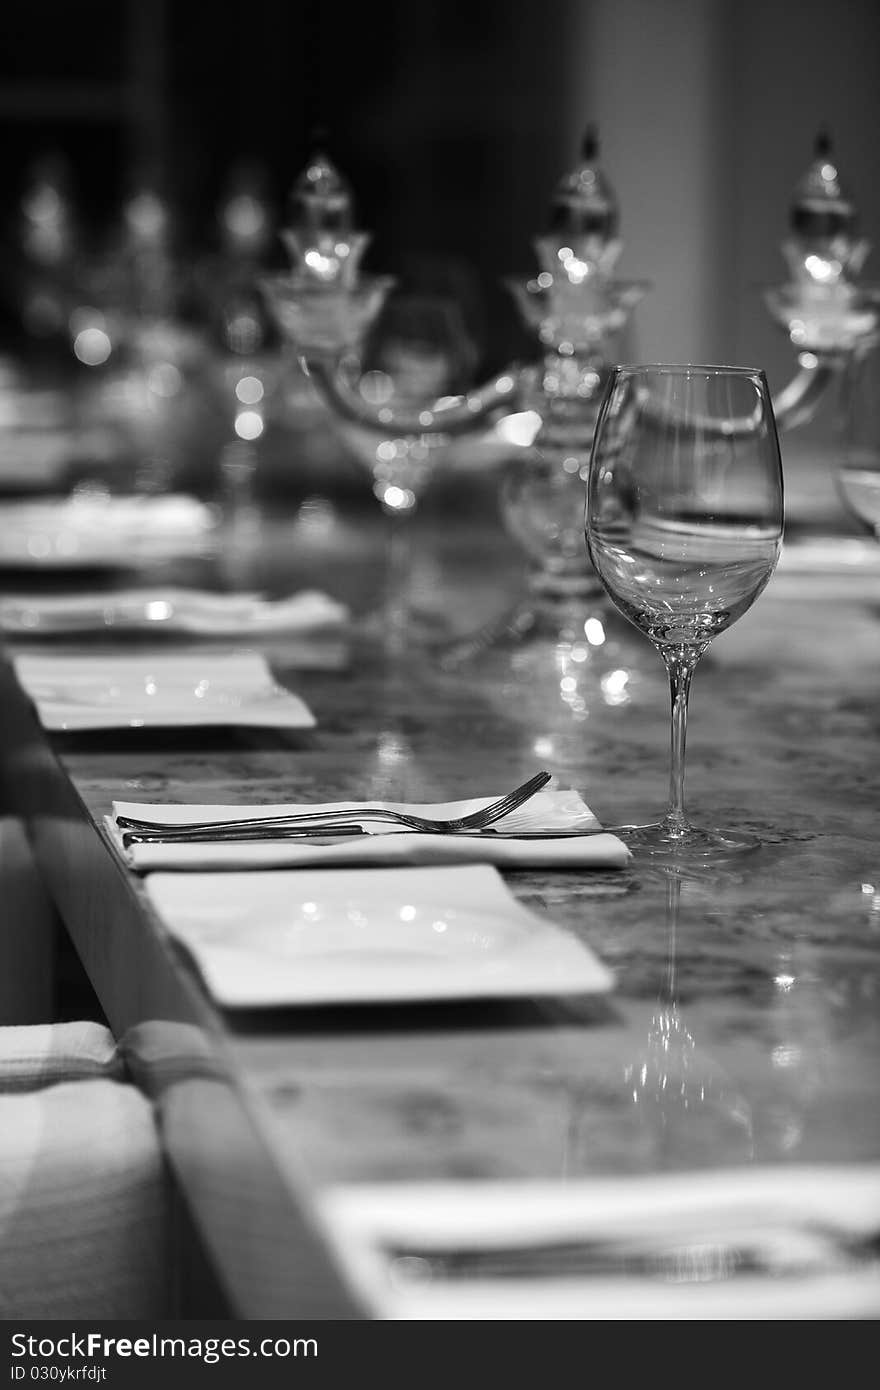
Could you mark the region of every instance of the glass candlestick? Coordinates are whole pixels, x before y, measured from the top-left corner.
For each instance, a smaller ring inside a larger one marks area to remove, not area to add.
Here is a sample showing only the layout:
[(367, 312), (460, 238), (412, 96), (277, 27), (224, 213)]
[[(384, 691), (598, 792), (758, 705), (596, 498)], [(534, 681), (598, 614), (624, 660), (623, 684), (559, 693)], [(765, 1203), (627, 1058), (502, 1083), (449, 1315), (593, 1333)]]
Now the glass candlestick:
[(618, 280), (613, 274), (622, 249), (616, 196), (598, 161), (598, 144), (593, 127), (585, 137), (580, 164), (558, 183), (551, 202), (547, 232), (534, 242), (540, 269), (538, 275), (506, 278), (524, 322), (542, 345), (542, 361), (520, 377), (521, 403), (531, 410), (538, 425), (532, 444), (506, 463), (499, 495), (504, 524), (527, 556), (526, 592), (515, 606), (489, 627), (457, 644), (443, 659), (449, 671), (479, 659), (487, 649), (507, 649), (517, 678), (558, 685), (563, 711), (583, 718), (594, 699), (621, 704), (644, 657), (611, 606), (582, 546), (582, 514), (585, 483), (599, 405), (612, 363), (617, 360), (620, 339), (633, 310), (648, 288), (647, 282)]
[[(488, 649), (513, 648), (526, 668), (534, 651), (537, 671), (545, 670), (547, 656), (577, 665), (575, 709), (588, 700), (591, 688), (604, 697), (606, 674), (618, 694), (624, 678), (644, 661), (629, 633), (610, 611), (578, 543), (583, 479), (599, 402), (607, 375), (620, 358), (620, 337), (648, 285), (614, 276), (621, 249), (617, 198), (599, 162), (596, 132), (589, 129), (577, 164), (555, 188), (543, 234), (536, 242), (539, 273), (508, 280), (522, 314), (539, 341), (542, 357), (538, 364), (511, 364), (493, 380), (455, 395), (439, 395), (430, 360), (406, 371), (385, 396), (372, 392), (362, 350), (395, 285), (392, 277), (363, 274), (360, 262), (370, 237), (353, 224), (351, 189), (326, 156), (316, 156), (294, 186), (291, 226), (282, 234), (293, 263), (291, 272), (263, 282), (277, 321), (339, 427), (351, 429), (356, 451), (369, 464), (380, 503), (410, 514), (442, 445), (454, 437), (480, 439), (495, 421), (495, 435), (513, 444), (501, 491), (501, 514), (529, 560), (524, 599), (495, 622), (453, 646), (441, 659), (448, 670), (456, 670)], [(836, 186), (839, 181), (827, 140), (816, 147), (816, 166), (795, 193), (786, 252), (793, 278), (765, 292), (768, 309), (788, 334), (798, 357), (797, 373), (773, 401), (781, 431), (808, 421), (837, 385), (847, 362), (872, 340), (880, 320), (880, 298), (852, 281), (864, 255)], [(526, 442), (519, 427), (533, 419), (536, 435)], [(751, 428), (748, 420), (728, 422), (734, 433)], [(617, 654), (608, 638), (616, 624)]]
[(794, 188), (789, 211), (789, 234), (781, 249), (790, 274), (786, 283), (765, 289), (765, 304), (772, 318), (787, 335), (798, 356), (798, 373), (783, 391), (774, 396), (774, 410), (779, 428), (787, 431), (809, 422), (837, 385), (850, 361), (875, 347), (880, 326), (880, 288), (858, 282), (871, 243), (858, 234), (859, 213), (840, 176), (827, 130), (817, 135), (811, 163)]
[(582, 551), (580, 510), (597, 413), (619, 334), (646, 287), (642, 284), (611, 281), (602, 276), (596, 262), (586, 262), (575, 252), (560, 260), (561, 249), (543, 238), (537, 246), (544, 265), (555, 255), (558, 262), (554, 272), (544, 271), (536, 279), (508, 281), (527, 322), (535, 328), (545, 349), (542, 362), (523, 391), (525, 402), (541, 422), (530, 448), (508, 466), (501, 486), (501, 510), (507, 527), (522, 546), (530, 563), (528, 586), (534, 621), (521, 627), (547, 636), (583, 623), (607, 610), (604, 593)]
[(365, 620), (366, 629), (375, 629), (386, 654), (396, 659), (425, 636), (415, 622), (412, 607), (412, 549), (409, 525), (429, 480), (442, 435), (427, 429), (434, 416), (425, 410), (425, 398), (441, 397), (449, 384), (451, 345), (446, 317), (401, 295), (393, 302), (388, 298), (397, 283), (394, 276), (365, 274), (360, 266), (370, 235), (354, 227), (352, 195), (347, 182), (324, 154), (316, 154), (296, 183), (290, 200), (292, 223), (281, 235), (293, 263), (290, 273), (263, 278), (263, 287), (283, 335), (292, 343), (305, 370), (336, 408), (331, 415), (336, 431), (368, 470), (385, 522), (385, 596), (381, 612)]

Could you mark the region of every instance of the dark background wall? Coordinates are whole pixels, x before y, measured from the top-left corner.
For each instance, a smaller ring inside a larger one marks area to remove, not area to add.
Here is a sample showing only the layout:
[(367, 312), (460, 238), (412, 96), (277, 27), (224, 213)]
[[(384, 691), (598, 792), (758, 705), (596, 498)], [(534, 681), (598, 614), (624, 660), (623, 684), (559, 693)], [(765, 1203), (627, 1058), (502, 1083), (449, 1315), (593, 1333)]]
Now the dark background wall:
[(780, 252), (791, 185), (806, 165), (817, 125), (831, 123), (842, 168), (862, 209), (865, 235), (880, 240), (880, 184), (875, 133), (880, 127), (880, 7), (875, 0), (847, 0), (833, 8), (817, 0), (384, 0), (381, 5), (334, 6), (315, 0), (78, 0), (36, 0), (4, 7), (0, 19), (0, 110), (5, 236), (14, 240), (17, 199), (28, 167), (42, 150), (61, 149), (70, 161), (74, 194), (86, 224), (96, 234), (116, 216), (123, 196), (145, 176), (163, 186), (175, 209), (177, 245), (190, 255), (216, 240), (215, 209), (231, 167), (242, 159), (258, 162), (279, 216), (292, 180), (307, 158), (311, 129), (326, 126), (330, 150), (355, 185), (362, 223), (375, 232), (369, 262), (399, 273), (413, 257), (439, 253), (458, 269), (480, 319), (486, 362), (495, 363), (521, 344), (516, 318), (497, 280), (502, 273), (534, 266), (530, 239), (540, 229), (553, 184), (574, 161), (584, 121), (598, 118), (608, 170), (621, 195), (624, 274), (649, 277), (655, 287), (638, 313), (634, 351), (647, 357), (758, 360), (778, 382), (790, 370), (790, 347), (766, 319), (758, 287), (785, 275)]

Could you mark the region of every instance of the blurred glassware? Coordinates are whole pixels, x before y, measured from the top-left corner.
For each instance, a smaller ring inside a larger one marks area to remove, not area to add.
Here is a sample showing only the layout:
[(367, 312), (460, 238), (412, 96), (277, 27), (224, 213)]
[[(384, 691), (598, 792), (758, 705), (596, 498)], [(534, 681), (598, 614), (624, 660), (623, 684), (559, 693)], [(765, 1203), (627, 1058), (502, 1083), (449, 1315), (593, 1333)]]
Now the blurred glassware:
[(218, 399), (224, 436), (219, 453), (220, 503), (230, 543), (235, 546), (254, 538), (259, 522), (254, 490), (261, 441), (269, 421), (275, 389), (280, 375), (277, 334), (259, 285), (275, 229), (275, 218), (267, 192), (266, 170), (251, 161), (234, 166), (226, 181), (216, 215), (221, 244), (219, 255), (206, 264), (208, 315), (217, 352)]
[[(618, 199), (599, 164), (595, 129), (588, 129), (579, 163), (556, 187), (546, 231), (536, 242), (540, 270), (537, 276), (507, 277), (524, 319), (535, 330), (545, 356), (541, 365), (512, 365), (490, 382), (451, 396), (436, 396), (425, 373), (423, 398), (371, 399), (361, 388), (363, 344), (392, 287), (391, 277), (362, 275), (359, 265), (370, 235), (352, 226), (350, 187), (328, 159), (317, 155), (297, 182), (293, 201), (296, 225), (282, 235), (294, 261), (294, 273), (266, 282), (266, 292), (280, 323), (319, 392), (339, 419), (374, 432), (378, 443), (411, 437), (420, 451), (457, 436), (476, 441), (495, 420), (495, 439), (506, 438), (518, 459), (506, 468), (501, 506), (509, 527), (530, 558), (527, 601), (445, 654), (444, 665), (455, 670), (491, 646), (535, 647), (538, 670), (557, 658), (559, 645), (591, 659), (581, 664), (583, 696), (600, 695), (606, 675), (639, 660), (622, 627), (614, 638), (622, 650), (612, 653), (606, 630), (611, 614), (578, 543), (579, 498), (598, 405), (607, 374), (619, 354), (619, 338), (647, 283), (617, 280), (613, 273), (620, 251)], [(788, 334), (799, 358), (795, 376), (773, 401), (778, 429), (792, 428), (812, 419), (856, 351), (875, 345), (880, 300), (873, 290), (853, 284), (866, 249), (854, 236), (855, 214), (842, 194), (826, 136), (817, 145), (816, 165), (796, 190), (790, 218), (792, 234), (784, 249), (793, 277), (788, 284), (766, 290), (767, 308)], [(586, 625), (599, 622), (605, 634), (601, 642), (583, 644)]]
[(244, 163), (234, 166), (227, 180), (217, 210), (217, 223), (221, 242), (219, 256), (206, 261), (206, 273), (209, 283), (204, 290), (208, 312), (223, 350), (243, 359), (257, 359), (274, 341), (274, 327), (259, 287), (259, 277), (265, 268), (268, 251), (275, 232), (275, 219), (266, 191), (266, 175), (259, 165)]
[(257, 162), (246, 160), (234, 165), (226, 180), (218, 211), (218, 216), (223, 252), (232, 261), (260, 264), (270, 249), (275, 232), (275, 221), (267, 189), (268, 177), (265, 168)]
[[(827, 129), (818, 132), (812, 162), (794, 187), (789, 216), (790, 234), (782, 249), (791, 273), (790, 283), (766, 294), (772, 316), (785, 327), (798, 351), (800, 364), (818, 372), (818, 352), (836, 354), (836, 390), (826, 391), (823, 397), (830, 405), (829, 450), (833, 458), (834, 484), (847, 510), (877, 535), (880, 524), (880, 483), (878, 477), (880, 446), (880, 375), (876, 349), (880, 341), (880, 286), (858, 280), (872, 244), (860, 234), (860, 213), (841, 175)], [(812, 419), (816, 412), (809, 397), (803, 418), (793, 418), (794, 425)]]
[(523, 547), (529, 562), (527, 596), (508, 616), (494, 641), (535, 646), (534, 655), (517, 657), (517, 668), (555, 666), (573, 656), (577, 670), (578, 702), (601, 690), (601, 679), (622, 663), (632, 668), (640, 658), (623, 625), (612, 643), (617, 618), (583, 550), (580, 511), (598, 409), (611, 365), (620, 355), (620, 338), (632, 311), (649, 287), (646, 281), (619, 281), (612, 275), (622, 250), (617, 197), (598, 160), (598, 138), (592, 126), (586, 132), (579, 165), (559, 182), (552, 198), (547, 231), (534, 242), (541, 271), (535, 278), (507, 277), (526, 326), (534, 331), (544, 354), (538, 369), (522, 377), (523, 398), (540, 423), (531, 444), (512, 457), (503, 470), (500, 501), (507, 528)]
[(193, 486), (204, 465), (212, 423), (209, 370), (210, 358), (206, 334), (193, 316), (186, 313), (188, 271), (179, 252), (173, 214), (168, 201), (153, 184), (137, 182), (122, 204), (118, 223), (104, 245), (88, 260), (81, 278), (78, 302), (69, 319), (70, 345), (82, 371), (74, 386), (90, 418), (117, 432), (118, 444), (115, 459), (81, 475), (78, 486), (89, 491), (160, 493)]
[(850, 351), (862, 342), (866, 333), (876, 332), (880, 309), (876, 287), (861, 287), (857, 280), (871, 245), (859, 235), (859, 212), (842, 180), (832, 150), (830, 134), (823, 128), (816, 137), (813, 160), (794, 187), (789, 212), (789, 236), (781, 248), (791, 276), (789, 283), (766, 292), (766, 302), (773, 318), (787, 329), (794, 347), (807, 350)]
[[(538, 276), (507, 277), (505, 282), (542, 351), (541, 363), (519, 373), (520, 403), (528, 408), (516, 430), (518, 444), (501, 466), (500, 507), (506, 527), (527, 557), (526, 589), (512, 607), (482, 630), (452, 645), (442, 659), (444, 669), (453, 672), (500, 649), (507, 654), (507, 676), (518, 684), (559, 695), (549, 703), (569, 721), (581, 722), (597, 702), (612, 706), (628, 703), (641, 682), (646, 660), (641, 644), (616, 613), (583, 548), (581, 508), (599, 402), (631, 313), (649, 287), (647, 282), (618, 280), (613, 273), (622, 250), (617, 197), (599, 161), (597, 131), (587, 128), (578, 165), (558, 182), (550, 205), (546, 232), (534, 242), (540, 269)], [(552, 735), (556, 744), (563, 735), (557, 728)]]
[[(464, 388), (473, 358), (473, 347), (459, 306), (454, 298), (437, 293), (423, 293), (417, 287), (393, 290), (367, 333), (361, 357), (357, 391), (370, 406), (417, 410), (422, 402), (449, 397)], [(389, 645), (401, 648), (419, 636), (438, 638), (443, 628), (440, 612), (422, 606), (415, 591), (411, 533), (408, 522), (424, 494), (447, 442), (435, 436), (412, 433), (378, 436), (374, 428), (338, 421), (335, 428), (361, 463), (370, 471), (373, 492), (388, 522), (387, 593), (383, 620)]]
[(80, 239), (72, 192), (72, 172), (68, 161), (61, 153), (53, 153), (38, 159), (28, 172), (19, 208), (19, 233), (24, 262), (21, 291), (21, 315), (25, 333), (38, 340), (64, 337), (74, 296), (80, 250)]
[[(336, 424), (339, 432), (370, 471), (374, 491), (387, 522), (385, 605), (379, 619), (382, 643), (389, 655), (400, 655), (419, 635), (413, 625), (410, 540), (402, 525), (411, 517), (428, 482), (439, 438), (425, 435), (419, 419), (426, 392), (433, 400), (457, 384), (465, 355), (466, 335), (452, 305), (434, 297), (405, 293), (388, 299), (396, 280), (389, 276), (364, 275), (359, 266), (370, 236), (354, 227), (353, 198), (347, 182), (323, 152), (318, 151), (296, 181), (290, 198), (291, 224), (280, 234), (293, 264), (288, 274), (263, 277), (263, 289), (281, 328), (298, 350), (310, 354), (310, 375), (315, 358), (342, 353), (341, 370), (355, 405)], [(408, 427), (394, 428), (402, 413)]]
[[(414, 288), (392, 291), (366, 335), (359, 365), (358, 392), (370, 406), (415, 409), (426, 399), (444, 398), (460, 390), (470, 358), (470, 344), (461, 312), (454, 300), (438, 295), (425, 294)], [(397, 515), (414, 509), (430, 478), (436, 452), (436, 441), (417, 433), (376, 439), (376, 431), (353, 424), (343, 424), (340, 431), (372, 473), (374, 493), (388, 515)]]
[(122, 249), (123, 262), (127, 269), (128, 302), (135, 321), (166, 318), (173, 312), (175, 289), (171, 246), (172, 232), (171, 208), (158, 190), (148, 183), (135, 188), (123, 207), (125, 234)]
[[(172, 210), (158, 188), (149, 182), (133, 181), (114, 227), (85, 234), (74, 212), (69, 169), (63, 161), (53, 160), (35, 166), (20, 204), (18, 253), (24, 264), (18, 308), (26, 339), (15, 366), (5, 377), (0, 405), (0, 487), (8, 492), (39, 490), (90, 495), (192, 489), (204, 480), (213, 420), (206, 339), (189, 302), (192, 259), (181, 256)], [(41, 465), (29, 480), (19, 481), (27, 461), (39, 455)], [(38, 424), (33, 413), (40, 402), (43, 416)]]
[(773, 320), (785, 331), (797, 355), (798, 372), (786, 388), (774, 396), (774, 409), (780, 430), (790, 430), (810, 422), (825, 401), (834, 402), (835, 390), (851, 360), (873, 350), (880, 338), (880, 286), (860, 283), (858, 278), (871, 244), (859, 235), (859, 212), (840, 175), (829, 132), (822, 128), (815, 139), (813, 159), (794, 187), (789, 210), (789, 235), (781, 247), (791, 279), (764, 292), (765, 304)]

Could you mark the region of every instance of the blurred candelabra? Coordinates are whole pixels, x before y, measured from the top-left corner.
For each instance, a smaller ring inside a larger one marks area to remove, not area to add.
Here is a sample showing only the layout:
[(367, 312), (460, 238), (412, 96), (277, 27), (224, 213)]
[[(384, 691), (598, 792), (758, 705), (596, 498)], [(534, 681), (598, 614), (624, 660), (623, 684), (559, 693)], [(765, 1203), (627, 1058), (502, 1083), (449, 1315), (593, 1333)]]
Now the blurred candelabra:
[(221, 495), (230, 544), (225, 548), (227, 561), (234, 564), (247, 550), (247, 542), (257, 533), (258, 521), (254, 492), (260, 446), (279, 376), (273, 329), (257, 284), (275, 228), (261, 167), (243, 162), (231, 171), (216, 214), (221, 244), (219, 257), (207, 266), (204, 297), (210, 308), (210, 336), (217, 355), (217, 386), (223, 437), (219, 457)]
[[(497, 623), (447, 652), (447, 665), (456, 666), (487, 647), (507, 643), (521, 651), (549, 644), (553, 660), (577, 671), (580, 684), (595, 666), (600, 648), (608, 667), (608, 627), (616, 623), (585, 554), (582, 529), (583, 486), (598, 409), (610, 368), (618, 358), (620, 337), (648, 284), (614, 277), (621, 250), (618, 202), (599, 161), (595, 131), (586, 134), (579, 164), (556, 186), (546, 229), (535, 241), (539, 273), (506, 278), (523, 318), (540, 343), (540, 362), (511, 366), (486, 383), (460, 394), (439, 394), (426, 373), (420, 400), (409, 393), (372, 394), (363, 359), (364, 344), (395, 282), (392, 276), (363, 273), (360, 266), (370, 233), (355, 227), (349, 185), (324, 155), (316, 155), (296, 183), (292, 224), (283, 235), (293, 266), (263, 283), (283, 335), (293, 344), (302, 365), (339, 421), (352, 422), (371, 437), (375, 489), (386, 512), (410, 511), (426, 482), (438, 447), (458, 435), (477, 437), (505, 416), (516, 416), (516, 440), (501, 486), (501, 506), (506, 523), (528, 557), (527, 597)], [(880, 293), (857, 282), (869, 245), (857, 235), (857, 211), (843, 190), (827, 135), (818, 138), (812, 163), (795, 189), (783, 252), (791, 278), (765, 292), (767, 309), (789, 338), (797, 357), (796, 372), (774, 401), (777, 424), (782, 431), (804, 425), (878, 344)], [(567, 701), (576, 714), (579, 698)]]
[[(324, 155), (316, 154), (294, 184), (283, 242), (292, 264), (285, 273), (265, 276), (263, 254), (275, 229), (263, 194), (245, 174), (231, 179), (219, 213), (225, 272), (215, 279), (209, 331), (180, 312), (186, 271), (173, 251), (170, 209), (153, 188), (136, 187), (124, 206), (121, 237), (98, 255), (86, 255), (63, 168), (38, 168), (22, 202), (23, 322), (33, 335), (56, 334), (91, 387), (81, 394), (104, 424), (116, 422), (142, 464), (124, 473), (132, 486), (164, 489), (205, 421), (195, 407), (208, 377), (216, 406), (218, 381), (227, 448), (220, 439), (221, 473), (231, 490), (247, 496), (271, 393), (283, 391), (272, 333), (279, 331), (364, 463), (392, 531), (388, 618), (400, 648), (415, 636), (407, 604), (407, 526), (449, 441), (503, 438), (510, 444), (499, 491), (503, 519), (526, 556), (525, 596), (495, 623), (445, 652), (445, 665), (454, 668), (490, 648), (509, 647), (520, 666), (556, 670), (568, 712), (583, 715), (590, 684), (619, 702), (628, 664), (640, 660), (590, 567), (582, 538), (583, 482), (602, 393), (634, 308), (650, 286), (644, 280), (621, 280), (615, 273), (622, 249), (618, 200), (600, 162), (596, 134), (588, 130), (576, 166), (558, 182), (544, 226), (534, 242), (538, 270), (505, 279), (538, 348), (537, 362), (514, 363), (481, 385), (464, 380), (475, 358), (448, 305), (405, 294), (395, 278), (361, 268), (371, 233), (357, 226), (350, 184)], [(859, 280), (869, 250), (825, 133), (819, 134), (811, 163), (794, 190), (783, 253), (789, 277), (764, 291), (766, 309), (793, 346), (797, 370), (773, 401), (780, 430), (804, 426), (828, 401), (835, 405), (844, 477), (876, 497), (876, 438), (867, 456), (862, 435), (865, 365), (880, 340), (880, 290)]]
[(66, 161), (61, 156), (51, 156), (37, 161), (30, 171), (20, 205), (19, 235), (23, 259), (23, 273), (21, 277), (21, 321), (27, 335), (41, 342), (65, 333), (81, 256), (80, 236), (70, 191), (71, 173)]
[(282, 333), (294, 345), (302, 365), (332, 407), (344, 437), (370, 471), (373, 490), (387, 523), (386, 597), (379, 619), (386, 651), (400, 655), (417, 636), (427, 636), (434, 624), (416, 625), (412, 602), (410, 521), (430, 479), (438, 452), (451, 436), (473, 427), (473, 403), (448, 393), (458, 385), (470, 344), (453, 302), (443, 296), (409, 292), (390, 294), (398, 286), (395, 277), (362, 273), (359, 265), (371, 237), (353, 225), (353, 197), (348, 183), (325, 156), (317, 154), (296, 181), (290, 198), (291, 224), (280, 234), (293, 264), (289, 273), (264, 277), (263, 286)]
[(773, 400), (778, 422), (782, 428), (792, 428), (813, 417), (830, 382), (877, 345), (880, 326), (880, 287), (860, 284), (858, 277), (872, 245), (859, 235), (859, 213), (840, 176), (833, 154), (829, 135), (823, 129), (816, 138), (813, 160), (795, 187), (790, 207), (789, 234), (781, 249), (790, 273), (789, 281), (765, 291), (765, 301), (772, 318), (786, 333), (797, 354), (799, 371), (792, 383)]
[(56, 484), (74, 491), (169, 491), (198, 454), (198, 440), (205, 435), (205, 384), (208, 360), (204, 335), (184, 311), (186, 272), (174, 245), (174, 225), (168, 202), (152, 184), (133, 183), (113, 227), (87, 236), (77, 217), (65, 167), (41, 162), (34, 168), (21, 204), (20, 246), (24, 259), (19, 309), (22, 327), (37, 351), (25, 354), (32, 377), (50, 369), (55, 394), (64, 402), (66, 465), (52, 476)]

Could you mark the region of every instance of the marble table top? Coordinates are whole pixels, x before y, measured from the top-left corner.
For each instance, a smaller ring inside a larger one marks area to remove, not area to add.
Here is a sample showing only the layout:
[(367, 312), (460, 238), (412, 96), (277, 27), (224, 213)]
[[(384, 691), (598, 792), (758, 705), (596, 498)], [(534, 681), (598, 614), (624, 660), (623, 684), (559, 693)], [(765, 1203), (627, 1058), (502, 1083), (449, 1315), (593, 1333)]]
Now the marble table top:
[[(196, 1028), (205, 1073), (231, 1078), (280, 1182), (255, 1227), (267, 1242), (285, 1190), (347, 1182), (431, 1179), (545, 1178), (880, 1159), (880, 569), (829, 577), (783, 565), (753, 609), (712, 645), (694, 676), (688, 742), (688, 803), (695, 820), (752, 832), (761, 843), (754, 853), (673, 875), (638, 854), (623, 871), (507, 873), (506, 883), (520, 901), (586, 941), (613, 973), (616, 987), (605, 1000), (573, 997), (375, 1008), (286, 1010), (269, 1016), (219, 1014), (189, 964), (167, 948), (136, 877), (118, 869), (98, 829), (113, 799), (212, 802), (362, 799), (442, 800), (505, 789), (545, 766), (608, 823), (653, 819), (663, 810), (668, 783), (668, 695), (661, 662), (646, 640), (605, 609), (602, 645), (578, 644), (583, 657), (548, 637), (517, 643), (489, 642), (452, 670), (442, 668), (436, 646), (383, 655), (368, 613), (378, 599), (375, 540), (358, 548), (347, 533), (319, 580), (354, 609), (353, 636), (342, 665), (305, 668), (293, 645), (275, 639), (266, 649), (277, 677), (303, 696), (319, 718), (315, 730), (43, 736), (23, 709), (4, 739), (5, 771), (18, 788), (57, 899), (118, 1036), (133, 1038), (135, 1059), (150, 1028)], [(447, 621), (459, 634), (499, 616), (523, 588), (520, 557), (491, 527), (456, 518), (416, 530), (417, 596), (428, 603), (435, 636)], [(166, 1098), (181, 1171), (220, 1192), (219, 1156), (197, 1151), (192, 1115), (169, 1086)], [(275, 525), (250, 553), (251, 569), (278, 565), (286, 534)], [(229, 1209), (206, 1198), (205, 1223), (230, 1229)], [(128, 924), (116, 932), (102, 918), (101, 889)], [(243, 1250), (240, 1230), (215, 1244), (221, 1260)], [(290, 575), (311, 559), (288, 556)], [(132, 983), (132, 952), (143, 974)]]

